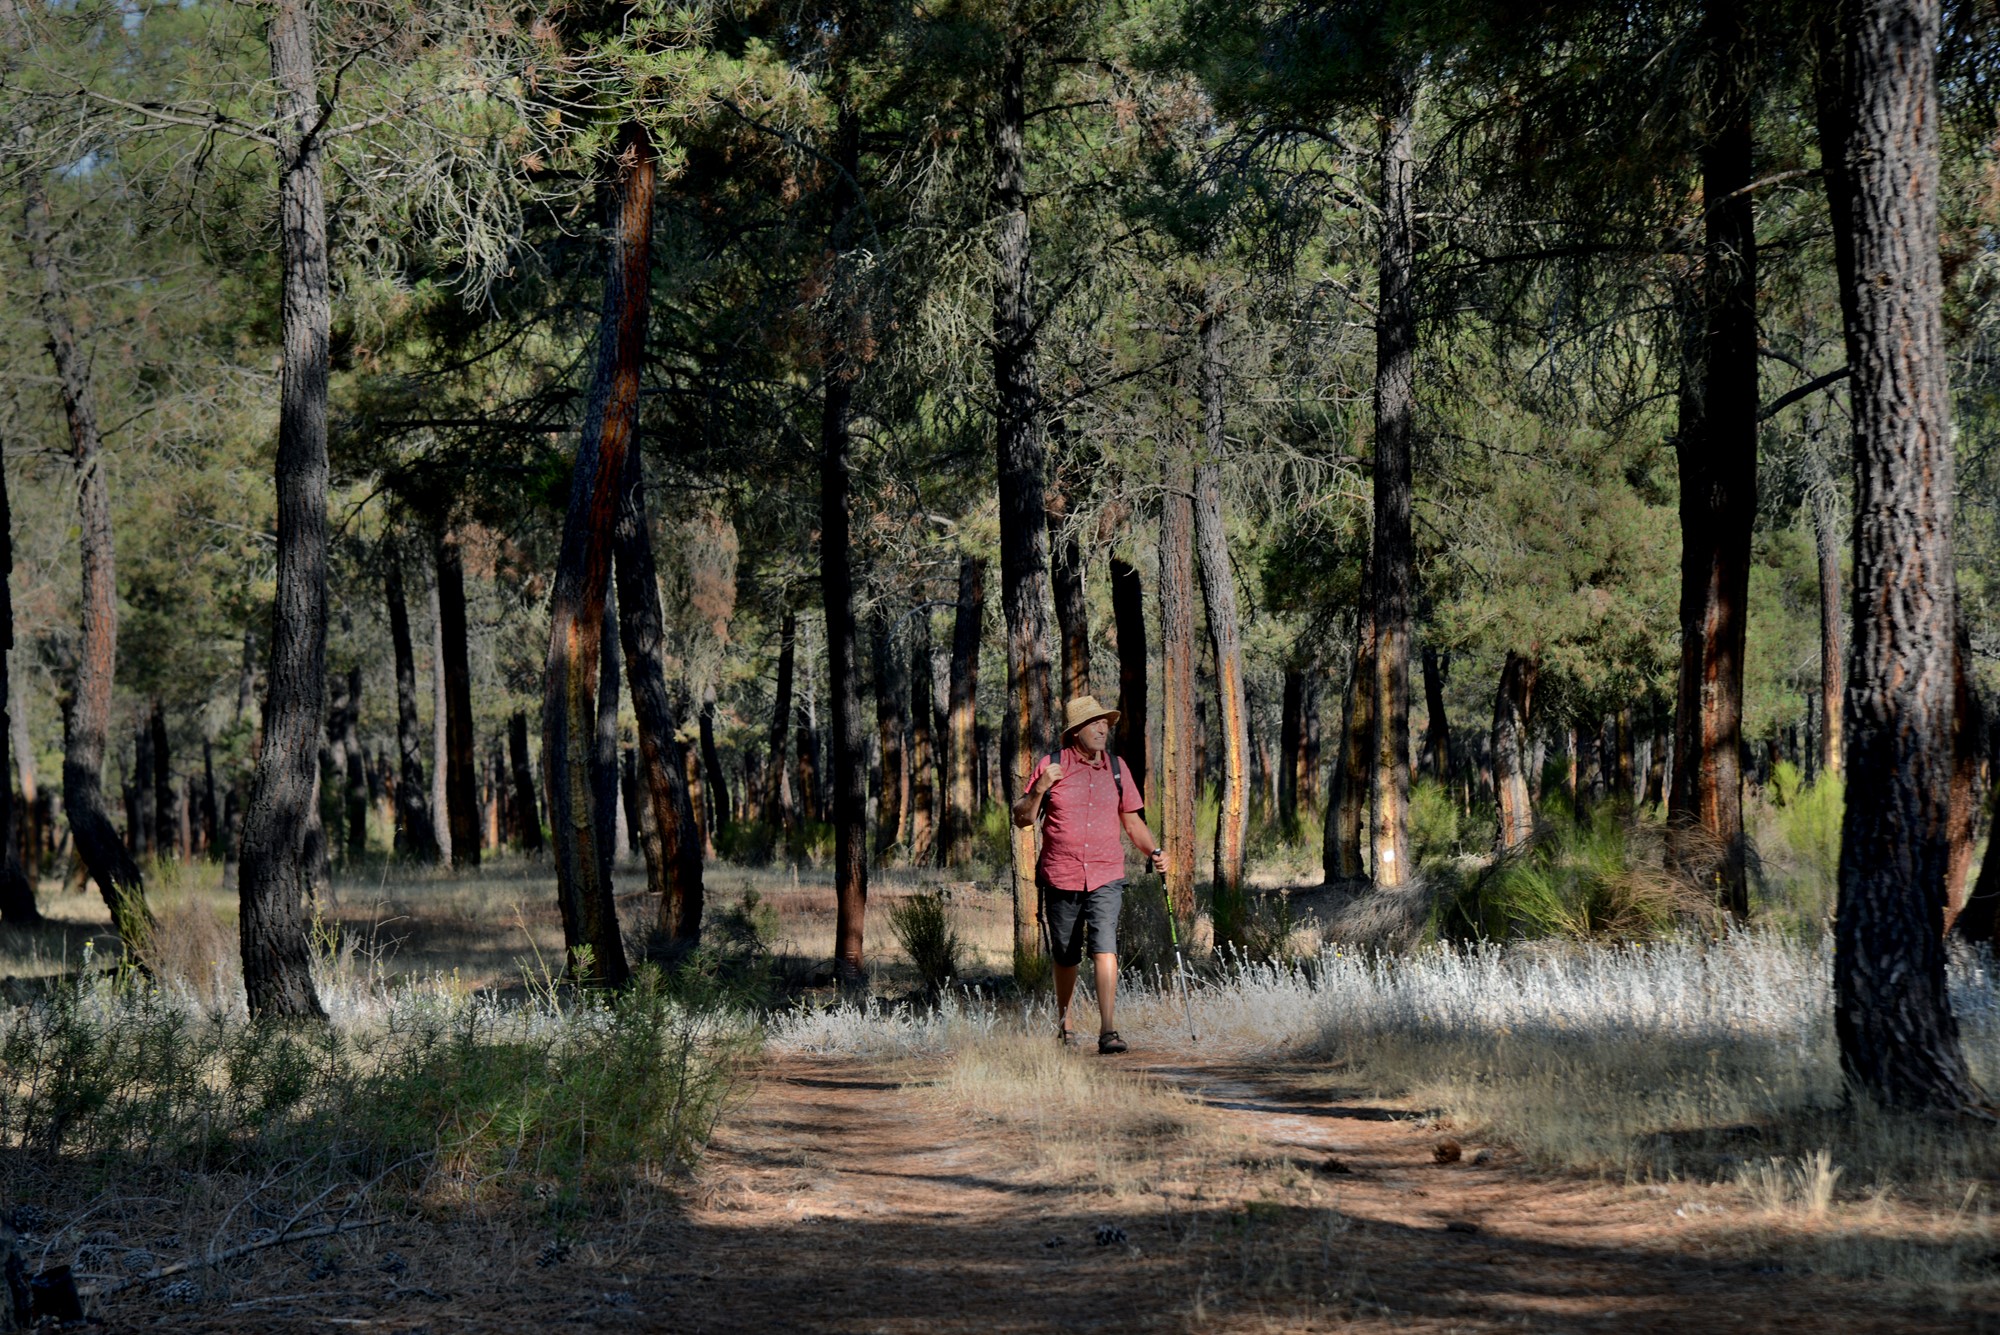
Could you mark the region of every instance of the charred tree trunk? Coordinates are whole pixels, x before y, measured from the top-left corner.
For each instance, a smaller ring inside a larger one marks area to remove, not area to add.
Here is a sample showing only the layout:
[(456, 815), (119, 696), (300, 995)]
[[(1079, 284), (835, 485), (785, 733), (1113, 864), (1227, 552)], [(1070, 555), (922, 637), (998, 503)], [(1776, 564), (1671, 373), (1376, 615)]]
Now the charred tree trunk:
[(1843, 1067), (1851, 1083), (1892, 1107), (1961, 1110), (1981, 1102), (1963, 1056), (1946, 982), (1942, 922), (1948, 855), (1955, 604), (1952, 519), (1954, 465), (1941, 312), (1938, 201), (1937, 0), (1853, 0), (1842, 7), (1836, 62), (1821, 127), (1846, 333), (1857, 480), (1844, 772), (1847, 784), (1835, 943), (1835, 1021)]
[(1382, 119), (1379, 293), (1376, 344), (1373, 528), (1376, 663), (1376, 721), (1372, 779), (1374, 876), (1378, 888), (1401, 888), (1410, 878), (1408, 811), (1410, 783), (1409, 670), (1414, 583), (1414, 551), (1412, 535), (1412, 467), (1413, 375), (1417, 336), (1413, 284), (1415, 249), (1413, 179), (1415, 86), (1401, 78), (1385, 103)]
[(1111, 587), (1120, 685), (1119, 707), (1121, 712), (1115, 731), (1115, 748), (1137, 791), (1144, 794), (1149, 773), (1147, 751), (1148, 703), (1147, 643), (1141, 578), (1134, 566), (1115, 557), (1110, 562)]
[(137, 957), (145, 948), (150, 922), (141, 875), (106, 806), (102, 783), (116, 661), (116, 583), (109, 494), (89, 360), (76, 345), (62, 270), (55, 253), (45, 193), (39, 179), (30, 178), (25, 218), (29, 257), (40, 276), (39, 308), (68, 425), (77, 483), (81, 580), (79, 653), (71, 704), (65, 715), (63, 799), (78, 857), (99, 886), (127, 954)]
[(1822, 722), (1820, 763), (1825, 773), (1837, 776), (1841, 773), (1843, 748), (1844, 670), (1840, 603), (1841, 589), (1838, 512), (1829, 485), (1813, 490), (1812, 509), (1820, 594), (1820, 655), (1821, 669), (1819, 695)]
[(930, 611), (921, 607), (911, 620), (909, 651), (909, 739), (908, 860), (914, 867), (928, 864), (935, 854), (939, 784), (937, 735), (935, 724), (937, 715)]
[(852, 419), (854, 387), (863, 365), (849, 352), (857, 342), (850, 324), (859, 319), (844, 262), (850, 245), (849, 218), (862, 204), (859, 192), (861, 123), (857, 111), (843, 100), (835, 119), (832, 157), (840, 166), (841, 182), (835, 185), (829, 224), (829, 250), (835, 259), (837, 294), (830, 323), (823, 331), (820, 437), (820, 579), (825, 620), (830, 713), (831, 819), (834, 829), (835, 975), (851, 987), (863, 981), (864, 924), (868, 887), (867, 809), (869, 760), (863, 711), (850, 530), (853, 459)]
[(705, 905), (704, 845), (686, 775), (687, 763), (679, 733), (679, 718), (665, 680), (665, 626), (644, 490), (643, 463), (636, 443), (627, 451), (615, 532), (618, 621), (639, 743), (637, 762), (639, 796), (659, 834), (659, 861), (648, 860), (649, 891), (659, 896), (658, 932), (677, 948), (698, 944)]
[(984, 612), (984, 562), (966, 555), (961, 561), (948, 686), (945, 811), (942, 838), (944, 865), (963, 866), (972, 858), (974, 822), (982, 795), (977, 775), (979, 764), (976, 714), (979, 649)]
[(766, 819), (783, 829), (789, 829), (796, 819), (788, 775), (787, 761), (793, 704), (797, 630), (796, 614), (788, 610), (783, 616), (776, 672), (773, 713), (765, 764), (764, 809)]
[(1320, 662), (1316, 659), (1307, 664), (1301, 712), (1301, 741), (1296, 783), (1301, 812), (1314, 817), (1320, 813), (1323, 801), (1321, 755), (1322, 726), (1321, 721), (1322, 688), (1324, 676)]
[(401, 564), (392, 557), (385, 572), (385, 593), (388, 607), (397, 686), (399, 777), (396, 787), (396, 850), (399, 856), (422, 863), (436, 863), (440, 858), (423, 761), (421, 732), (416, 697), (415, 664)]
[(1195, 527), (1191, 464), (1184, 444), (1176, 441), (1164, 447), (1158, 566), (1161, 628), (1162, 732), (1158, 785), (1167, 892), (1174, 913), (1185, 921), (1195, 912), (1196, 841), (1196, 807), (1200, 780), (1196, 752), (1196, 697), (1197, 655), (1194, 630), (1195, 575), (1194, 570)]
[(0, 921), (10, 925), (32, 925), (41, 921), (32, 877), (23, 869), (24, 861), (30, 868), (39, 864), (33, 817), (36, 794), (32, 759), (25, 756), (25, 735), (9, 664), (14, 639), (11, 582), (13, 564), (10, 503), (4, 465), (0, 463), (0, 712), (0, 746), (23, 756), (22, 781), (26, 839), (18, 836), (9, 759), (0, 751), (0, 838), (4, 838), (4, 857), (0, 859)]
[[(367, 819), (370, 802), (365, 761), (358, 728), (362, 682), (362, 672), (357, 666), (348, 673), (342, 731), (344, 758), (344, 815), (346, 842), (345, 856), (348, 863), (358, 863), (367, 855)], [(163, 727), (156, 736), (156, 756), (163, 757), (166, 753)]]
[(443, 686), (445, 746), (444, 786), (453, 865), (463, 868), (480, 865), (481, 839), (476, 749), (472, 711), (467, 610), (461, 549), (456, 538), (447, 534), (438, 541), (435, 554), (437, 581), (438, 638), (442, 658), (437, 667)]
[(1509, 650), (1496, 691), (1492, 741), (1494, 778), (1499, 816), (1495, 843), (1497, 852), (1504, 854), (1522, 847), (1533, 834), (1534, 815), (1530, 797), (1527, 768), (1531, 750), (1528, 739), (1538, 664)]
[(515, 711), (509, 720), (509, 755), (513, 792), (514, 822), (522, 850), (531, 854), (540, 854), (545, 848), (540, 811), (535, 789), (529, 747), (528, 719), (524, 711)]
[(698, 725), (703, 764), (706, 770), (715, 827), (725, 825), (735, 818), (734, 803), (716, 743), (715, 726), (717, 703), (715, 688), (711, 685), (705, 689)]
[[(1749, 913), (1741, 774), (1743, 678), (1752, 533), (1756, 513), (1757, 379), (1757, 274), (1753, 202), (1752, 106), (1746, 90), (1724, 90), (1700, 153), (1706, 225), (1700, 292), (1700, 364), (1684, 373), (1696, 379), (1682, 394), (1682, 422), (1677, 448), (1681, 480), (1682, 573), (1681, 580), (1682, 681), (1676, 725), (1675, 773), (1668, 826), (1679, 833), (1674, 861), (1708, 887), (1719, 903), (1740, 919)], [(1704, 38), (1728, 81), (1741, 80), (1748, 49), (1747, 12), (1720, 0), (1708, 0)]]
[[(1026, 52), (1023, 38), (1010, 39), (1001, 55), (999, 102), (990, 124), (995, 167), (991, 198), (997, 219), (993, 318), (1002, 599), (1006, 627), (1007, 705), (1002, 728), (1004, 800), (1011, 800), (1022, 788), (1039, 752), (1051, 751), (1056, 739), (1051, 691), (1046, 617), (1047, 581), (1044, 438), (1038, 371), (1026, 167)], [(1017, 978), (1040, 949), (1036, 928), (1037, 829), (1011, 826), (1013, 934)]]
[(1287, 665), (1284, 671), (1281, 702), (1277, 800), (1280, 825), (1288, 832), (1296, 827), (1299, 817), (1299, 779), (1303, 733), (1304, 670), (1294, 665)]
[(1061, 645), (1062, 698), (1068, 701), (1091, 693), (1091, 664), (1084, 559), (1078, 534), (1064, 522), (1064, 515), (1052, 507), (1048, 517), (1052, 589)]
[(604, 614), (628, 451), (636, 449), (638, 398), (643, 365), (655, 175), (654, 150), (643, 128), (629, 121), (620, 132), (606, 269), (595, 373), (578, 448), (551, 605), (551, 638), (546, 670), (543, 721), (544, 782), (570, 969), (581, 983), (617, 986), (627, 979), (627, 966), (603, 854), (616, 833), (600, 821), (591, 744), (596, 711), (592, 681), (604, 652)]
[(178, 827), (177, 795), (171, 764), (170, 742), (162, 703), (156, 698), (151, 703), (147, 724), (148, 738), (152, 755), (152, 791), (141, 799), (150, 802), (155, 855), (180, 857), (185, 852), (178, 847), (177, 831)]
[(278, 539), (275, 606), (262, 747), (242, 837), (240, 937), (249, 1010), (253, 1016), (324, 1018), (310, 975), (303, 904), (319, 869), (307, 848), (317, 809), (317, 745), (326, 693), (327, 561), (326, 504), (329, 471), (326, 432), (331, 312), (314, 27), (313, 0), (280, 0), (269, 23), (272, 70), (280, 89), (280, 186), (283, 350), (276, 476)]
[(871, 622), (871, 643), (876, 689), (876, 711), (881, 773), (881, 789), (877, 809), (875, 848), (877, 859), (886, 862), (896, 847), (904, 842), (904, 828), (910, 780), (904, 741), (906, 732), (905, 711), (909, 690), (908, 677), (895, 650), (887, 617), (878, 611)]
[(1420, 651), (1427, 713), (1425, 737), (1423, 745), (1423, 768), (1440, 784), (1448, 784), (1451, 749), (1451, 735), (1444, 697), (1444, 666), (1433, 648), (1426, 646)]
[(1357, 619), (1355, 650), (1343, 709), (1341, 749), (1335, 758), (1331, 787), (1326, 801), (1323, 873), (1328, 884), (1367, 881), (1370, 872), (1365, 846), (1370, 785), (1370, 761), (1374, 748), (1377, 667), (1372, 569), (1363, 569), (1361, 611)]
[(1205, 462), (1195, 470), (1193, 516), (1206, 617), (1216, 676), (1221, 781), (1214, 858), (1214, 920), (1218, 940), (1240, 946), (1244, 924), (1244, 864), (1249, 822), (1248, 719), (1241, 638), (1234, 573), (1224, 526), (1218, 460), (1225, 450), (1223, 321), (1216, 293), (1210, 290), (1199, 334), (1201, 352), (1200, 393), (1204, 424)]

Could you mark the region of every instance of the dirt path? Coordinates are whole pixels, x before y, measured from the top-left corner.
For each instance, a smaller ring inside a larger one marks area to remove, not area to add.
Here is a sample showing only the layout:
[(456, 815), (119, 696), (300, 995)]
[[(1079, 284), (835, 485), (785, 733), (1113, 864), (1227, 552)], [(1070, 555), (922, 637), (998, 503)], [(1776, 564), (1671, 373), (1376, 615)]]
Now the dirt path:
[[(787, 1059), (774, 1063), (715, 1145), (685, 1238), (688, 1267), (645, 1295), (647, 1307), (676, 1313), (666, 1328), (705, 1331), (791, 1330), (827, 1332), (1301, 1330), (1753, 1331), (1795, 1326), (1852, 1332), (2000, 1330), (1996, 1314), (1934, 1314), (1876, 1303), (1856, 1285), (1785, 1273), (1768, 1258), (1721, 1246), (1705, 1215), (1669, 1193), (1532, 1174), (1502, 1154), (1465, 1145), (1459, 1163), (1435, 1163), (1440, 1132), (1403, 1113), (1284, 1086), (1267, 1073), (1225, 1066), (1135, 1066), (1186, 1090), (1247, 1136), (1248, 1152), (1229, 1162), (1190, 1167), (1146, 1193), (1102, 1194), (1035, 1181), (1021, 1140), (951, 1113), (883, 1069), (851, 1062)], [(1098, 1226), (1123, 1229), (1124, 1243), (1095, 1244)]]

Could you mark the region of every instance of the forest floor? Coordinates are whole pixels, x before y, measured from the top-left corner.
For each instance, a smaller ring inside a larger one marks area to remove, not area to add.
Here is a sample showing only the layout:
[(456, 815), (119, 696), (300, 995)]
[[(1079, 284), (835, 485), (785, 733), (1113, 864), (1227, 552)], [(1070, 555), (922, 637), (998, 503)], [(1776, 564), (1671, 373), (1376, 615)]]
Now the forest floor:
[[(1937, 1285), (1924, 1248), (1952, 1231), (1950, 1210), (1881, 1198), (1843, 1203), (1830, 1215), (1761, 1207), (1740, 1183), (1555, 1170), (1421, 1108), (1381, 1099), (1338, 1064), (1148, 1035), (1144, 1008), (1126, 1021), (1134, 1052), (1107, 1059), (1003, 1026), (949, 1054), (841, 1057), (776, 1043), (750, 1066), (693, 1178), (636, 1182), (613, 1207), (563, 1218), (535, 1201), (470, 1210), (392, 1210), (379, 1226), (324, 1241), (271, 1248), (182, 1285), (144, 1285), (98, 1308), (107, 1329), (436, 1333), (560, 1329), (715, 1332), (1348, 1331), (1747, 1331), (1808, 1326), (1827, 1331), (2000, 1332), (2000, 1255), (1978, 1257)], [(479, 885), (437, 882), (346, 901), (404, 967), (463, 969), (472, 986), (506, 988), (552, 942), (534, 870), (500, 868)], [(87, 1248), (171, 1255), (197, 1244), (198, 1220), (236, 1209), (231, 1198), (192, 1203), (163, 1179), (156, 1194), (91, 1199), (92, 1185), (56, 1166), (46, 1191), (89, 1207)], [(718, 908), (752, 888), (777, 909), (782, 936), (812, 937), (814, 888), (791, 877), (731, 873), (712, 886)], [(51, 905), (78, 919), (39, 938), (21, 974), (60, 964), (95, 927), (92, 901), (77, 896)], [(960, 905), (982, 954), (1006, 940), (1003, 912), (968, 895)], [(187, 936), (190, 974), (233, 935), (217, 920)]]

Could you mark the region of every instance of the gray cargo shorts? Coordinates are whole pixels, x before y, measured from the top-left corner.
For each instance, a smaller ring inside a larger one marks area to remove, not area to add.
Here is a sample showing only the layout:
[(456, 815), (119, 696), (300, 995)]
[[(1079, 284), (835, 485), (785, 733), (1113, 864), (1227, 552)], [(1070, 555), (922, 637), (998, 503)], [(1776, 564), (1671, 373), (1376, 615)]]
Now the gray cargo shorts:
[(1087, 892), (1066, 891), (1043, 885), (1045, 920), (1056, 964), (1063, 967), (1078, 967), (1085, 951), (1087, 933), (1089, 953), (1117, 955), (1117, 927), (1122, 903), (1123, 881), (1118, 880)]

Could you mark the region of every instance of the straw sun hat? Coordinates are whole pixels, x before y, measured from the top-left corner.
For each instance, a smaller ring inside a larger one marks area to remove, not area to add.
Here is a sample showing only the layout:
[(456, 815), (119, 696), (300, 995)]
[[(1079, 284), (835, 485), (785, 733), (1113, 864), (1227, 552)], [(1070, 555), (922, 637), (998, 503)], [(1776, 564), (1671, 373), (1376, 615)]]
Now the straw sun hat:
[(1115, 723), (1120, 715), (1118, 710), (1105, 707), (1091, 694), (1067, 701), (1063, 734), (1065, 739), (1078, 728), (1098, 718), (1105, 718)]

